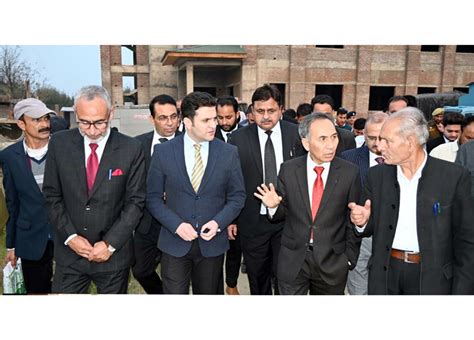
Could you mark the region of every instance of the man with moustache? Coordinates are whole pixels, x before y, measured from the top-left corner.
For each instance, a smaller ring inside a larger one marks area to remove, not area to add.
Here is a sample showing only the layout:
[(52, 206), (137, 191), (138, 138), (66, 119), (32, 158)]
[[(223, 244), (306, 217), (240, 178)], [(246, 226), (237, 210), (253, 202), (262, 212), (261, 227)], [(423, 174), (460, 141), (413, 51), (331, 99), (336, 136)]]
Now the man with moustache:
[[(342, 158), (355, 164), (359, 169), (360, 180), (362, 189), (364, 187), (367, 179), (367, 175), (369, 168), (383, 163), (384, 161), (378, 148), (380, 131), (383, 124), (388, 115), (383, 112), (376, 112), (368, 115), (364, 131), (365, 144), (362, 147), (345, 151), (341, 155)], [(356, 267), (348, 274), (347, 286), (349, 294), (354, 295), (367, 295), (368, 272), (367, 267), (368, 262), (371, 255), (372, 241), (372, 237), (366, 237), (362, 239), (359, 256)]]
[[(157, 246), (161, 227), (158, 221), (151, 216), (146, 208), (134, 235), (134, 259), (132, 269), (133, 275), (148, 294), (163, 294), (162, 282), (156, 270), (161, 258), (161, 252)], [(178, 130), (179, 120), (175, 99), (168, 95), (163, 94), (157, 96), (152, 99), (149, 105), (150, 115), (150, 120), (154, 127), (153, 131), (140, 135), (136, 137), (141, 143), (144, 149), (146, 170), (148, 171), (155, 146), (167, 142), (182, 133)]]
[(44, 181), (43, 190), (54, 231), (56, 268), (53, 280), (53, 293), (88, 293), (91, 282), (95, 283), (98, 293), (126, 293), (132, 256), (132, 239), (133, 231), (141, 218), (146, 194), (145, 183), (146, 176), (143, 149), (139, 141), (116, 131), (110, 127), (114, 112), (108, 92), (101, 86), (85, 86), (75, 95), (74, 106), (79, 128), (58, 133), (53, 136), (50, 143)]
[(161, 263), (161, 270), (164, 294), (188, 294), (191, 281), (193, 294), (218, 294), (221, 290), (222, 267), (225, 253), (229, 247), (227, 228), (238, 215), (243, 207), (245, 198), (244, 184), (238, 154), (236, 148), (214, 137), (217, 123), (216, 101), (210, 94), (201, 92), (192, 92), (182, 99), (181, 109), (185, 126), (185, 133), (164, 144), (157, 145), (153, 155), (147, 181), (147, 209), (162, 225), (158, 246), (163, 253)]
[(299, 133), (308, 155), (296, 158), (282, 164), (278, 178), (277, 193), (273, 184), (259, 186), (255, 195), (268, 207), (268, 216), (272, 221), (284, 220), (284, 225), (278, 262), (278, 280), (280, 293), (287, 295), (326, 295), (344, 294), (348, 271), (355, 267), (359, 251), (360, 241), (353, 231), (349, 216), (348, 202), (360, 200), (360, 182), (357, 167), (353, 164), (335, 156), (338, 142), (338, 138), (333, 119), (326, 114), (314, 113), (305, 118), (299, 125)]
[(50, 136), (50, 116), (56, 114), (39, 100), (34, 98), (29, 98), (19, 101), (14, 108), (14, 117), (17, 121), (17, 125), (24, 132), (24, 139), (8, 147), (0, 153), (0, 160), (3, 170), (3, 181), (6, 197), (6, 203), (9, 216), (6, 226), (6, 242), (7, 252), (5, 258), (5, 263), (10, 262), (15, 267), (18, 258), (21, 258), (27, 294), (46, 294), (51, 292), (51, 281), (53, 273), (53, 247), (51, 226), (46, 212), (43, 194), (43, 180)]

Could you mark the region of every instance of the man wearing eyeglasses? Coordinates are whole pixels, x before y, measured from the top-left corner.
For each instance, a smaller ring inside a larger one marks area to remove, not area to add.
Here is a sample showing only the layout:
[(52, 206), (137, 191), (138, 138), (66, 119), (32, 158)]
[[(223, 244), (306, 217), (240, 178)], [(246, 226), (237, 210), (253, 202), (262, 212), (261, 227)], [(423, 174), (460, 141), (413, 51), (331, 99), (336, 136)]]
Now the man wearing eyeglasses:
[(4, 263), (10, 262), (15, 267), (18, 257), (21, 259), (27, 294), (46, 294), (51, 292), (51, 281), (53, 273), (53, 243), (51, 239), (51, 226), (45, 208), (45, 204), (42, 192), (43, 184), (43, 179), (50, 135), (50, 115), (56, 114), (39, 100), (34, 98), (29, 98), (19, 101), (14, 108), (14, 117), (17, 121), (17, 125), (24, 132), (24, 139), (8, 147), (0, 153), (0, 160), (3, 170), (3, 180), (9, 217), (6, 226), (6, 243), (7, 251)]
[(54, 275), (52, 289), (54, 293), (88, 293), (91, 282), (95, 283), (98, 293), (126, 293), (132, 256), (132, 234), (141, 217), (145, 199), (145, 167), (143, 150), (139, 141), (111, 129), (113, 110), (109, 94), (104, 88), (97, 86), (86, 86), (79, 90), (75, 98), (74, 107), (79, 128), (55, 134), (50, 143), (48, 159), (46, 166), (43, 190), (54, 230), (56, 268)]
[[(134, 234), (134, 262), (132, 268), (132, 272), (134, 276), (148, 294), (163, 294), (162, 281), (156, 271), (157, 266), (161, 260), (162, 253), (157, 246), (161, 227), (161, 224), (153, 217), (145, 207), (143, 216)], [(152, 99), (149, 105), (150, 115), (150, 120), (154, 127), (153, 131), (140, 135), (136, 137), (141, 143), (144, 149), (146, 170), (150, 169), (149, 168), (155, 145), (164, 143), (182, 133), (178, 130), (179, 120), (176, 102), (171, 96), (163, 94), (157, 96)]]

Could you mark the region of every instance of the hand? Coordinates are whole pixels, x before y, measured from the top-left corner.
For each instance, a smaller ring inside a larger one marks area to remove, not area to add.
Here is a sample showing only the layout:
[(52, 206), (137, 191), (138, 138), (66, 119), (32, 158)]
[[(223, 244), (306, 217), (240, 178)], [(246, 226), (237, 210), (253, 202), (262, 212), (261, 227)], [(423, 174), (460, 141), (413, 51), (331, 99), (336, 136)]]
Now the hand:
[(15, 250), (13, 248), (12, 250), (8, 250), (5, 257), (5, 264), (8, 264), (6, 263), (11, 262), (11, 264), (14, 268), (16, 266), (17, 258), (15, 254)]
[(256, 192), (255, 191), (254, 196), (260, 199), (264, 205), (268, 208), (275, 208), (279, 205), (282, 200), (282, 197), (277, 194), (275, 190), (275, 188), (272, 183), (270, 183), (268, 188), (265, 184), (263, 184), (257, 188), (258, 193)]
[(176, 231), (176, 232), (183, 240), (187, 241), (191, 241), (197, 238), (198, 236), (197, 232), (196, 231), (191, 225), (191, 224), (183, 222), (179, 226)]
[(236, 224), (230, 224), (227, 229), (228, 237), (229, 240), (235, 240), (235, 238), (237, 235), (238, 229)]
[(101, 263), (99, 262), (105, 262), (110, 258), (112, 254), (108, 249), (107, 245), (104, 241), (100, 241), (95, 243), (93, 248), (89, 255), (88, 260)]
[(80, 256), (86, 258), (88, 258), (90, 253), (91, 252), (93, 248), (91, 244), (90, 244), (88, 240), (78, 235), (73, 238), (69, 241), (67, 245), (75, 252)]
[[(202, 238), (207, 241), (211, 240), (216, 234), (218, 229), (218, 224), (213, 219), (202, 226), (201, 231), (201, 235), (200, 233), (201, 238)], [(206, 230), (207, 230), (207, 232), (203, 232)]]
[(356, 203), (352, 202), (348, 203), (348, 208), (351, 209), (350, 218), (352, 223), (360, 227), (364, 226), (367, 223), (370, 216), (371, 210), (371, 201), (367, 199), (364, 205), (364, 206), (357, 205)]

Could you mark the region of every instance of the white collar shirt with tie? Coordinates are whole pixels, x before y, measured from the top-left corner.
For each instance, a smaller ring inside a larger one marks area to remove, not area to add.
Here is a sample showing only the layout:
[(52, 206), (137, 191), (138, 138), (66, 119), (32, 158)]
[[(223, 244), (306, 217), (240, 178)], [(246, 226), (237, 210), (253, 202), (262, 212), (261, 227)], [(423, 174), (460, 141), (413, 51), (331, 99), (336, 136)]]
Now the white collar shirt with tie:
[[(194, 166), (195, 162), (195, 151), (194, 144), (198, 144), (191, 138), (186, 131), (183, 138), (184, 142), (184, 151), (186, 170), (190, 180), (191, 180)], [(209, 144), (208, 140), (203, 142), (199, 143), (201, 146), (200, 150), (204, 171), (204, 173), (206, 168), (209, 152)]]

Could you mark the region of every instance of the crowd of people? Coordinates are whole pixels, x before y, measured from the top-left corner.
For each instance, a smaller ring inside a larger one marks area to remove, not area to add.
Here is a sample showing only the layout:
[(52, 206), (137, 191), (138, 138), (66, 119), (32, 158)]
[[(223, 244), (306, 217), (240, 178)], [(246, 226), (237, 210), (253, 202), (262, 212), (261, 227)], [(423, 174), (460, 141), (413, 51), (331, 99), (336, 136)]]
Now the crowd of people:
[(65, 294), (88, 293), (93, 281), (98, 293), (126, 294), (131, 271), (147, 294), (204, 294), (238, 295), (239, 272), (244, 264), (251, 295), (337, 295), (474, 294), (474, 141), (474, 118), (436, 108), (430, 122), (409, 98), (397, 95), (389, 100), (386, 111), (361, 114), (336, 106), (329, 95), (318, 95), (294, 109), (284, 109), (282, 96), (276, 87), (266, 84), (255, 90), (246, 114), (239, 112), (237, 100), (231, 96), (214, 97), (204, 92), (192, 92), (177, 102), (169, 95), (157, 95), (149, 104), (152, 131), (135, 137), (126, 136), (110, 126), (115, 112), (107, 90), (99, 86), (86, 86), (79, 90), (74, 99), (74, 109), (78, 127), (52, 133), (52, 121), (57, 115), (39, 100), (29, 97), (14, 106), (14, 117), (25, 138), (0, 152), (8, 219), (6, 225), (6, 261), (14, 264), (21, 257), (27, 294)]

